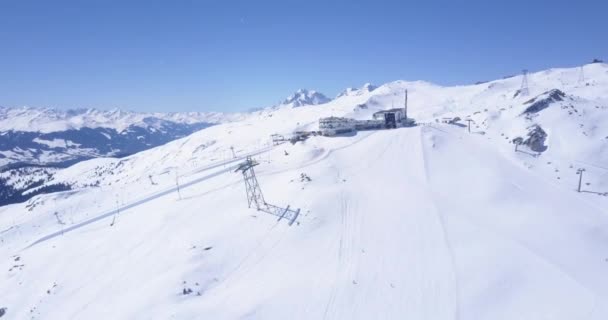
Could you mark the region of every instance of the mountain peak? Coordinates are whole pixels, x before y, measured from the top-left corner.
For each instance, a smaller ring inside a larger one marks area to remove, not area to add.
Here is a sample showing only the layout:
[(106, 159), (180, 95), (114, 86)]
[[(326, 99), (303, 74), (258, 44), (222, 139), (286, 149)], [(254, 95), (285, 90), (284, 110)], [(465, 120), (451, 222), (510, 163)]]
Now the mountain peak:
[(321, 93), (314, 90), (298, 89), (295, 93), (289, 96), (280, 103), (283, 105), (294, 107), (298, 107), (308, 105), (316, 105), (326, 103), (331, 100)]
[(360, 90), (367, 90), (365, 91), (370, 92), (376, 89), (378, 87), (370, 83), (365, 83), (361, 88)]
[(356, 96), (360, 95), (374, 91), (374, 90), (378, 87), (370, 83), (365, 83), (359, 88), (353, 88), (351, 87), (347, 88), (339, 94), (338, 93), (337, 99), (338, 97), (347, 96)]

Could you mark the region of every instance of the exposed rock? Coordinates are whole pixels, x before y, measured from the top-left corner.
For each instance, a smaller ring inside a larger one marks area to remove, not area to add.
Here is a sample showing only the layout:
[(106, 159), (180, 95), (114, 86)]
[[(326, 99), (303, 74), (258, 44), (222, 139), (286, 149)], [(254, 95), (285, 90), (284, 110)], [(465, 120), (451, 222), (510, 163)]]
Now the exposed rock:
[(363, 103), (365, 104), (359, 104), (352, 110), (356, 112), (358, 111), (363, 110), (369, 109), (368, 108), (367, 104)]
[(542, 152), (546, 151), (548, 147), (544, 144), (547, 137), (547, 133), (538, 125), (534, 125), (529, 127), (528, 138), (523, 141), (523, 144), (528, 146), (532, 150), (538, 152)]
[(537, 113), (548, 107), (552, 103), (560, 101), (563, 101), (566, 96), (565, 93), (557, 89), (553, 89), (544, 93), (534, 98), (524, 102), (524, 105), (530, 104), (523, 113), (526, 114)]
[(513, 98), (516, 98), (521, 92), (522, 91), (518, 89), (518, 91), (517, 89), (513, 96)]

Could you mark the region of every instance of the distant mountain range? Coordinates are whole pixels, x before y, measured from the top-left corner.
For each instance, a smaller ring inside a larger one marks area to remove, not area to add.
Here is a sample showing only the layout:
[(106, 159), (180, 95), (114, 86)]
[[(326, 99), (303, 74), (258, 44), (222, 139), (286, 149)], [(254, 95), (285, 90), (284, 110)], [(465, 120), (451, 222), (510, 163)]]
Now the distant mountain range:
[(60, 110), (51, 108), (12, 108), (0, 107), (0, 168), (12, 168), (30, 165), (63, 167), (81, 160), (99, 157), (121, 157), (154, 147), (185, 136), (214, 124), (230, 121), (235, 116), (219, 113), (143, 113), (124, 111), (115, 109), (107, 111), (92, 109)]
[[(30, 107), (12, 108), (0, 107), (0, 205), (24, 201), (38, 194), (69, 189), (69, 185), (54, 184), (54, 173), (61, 168), (67, 167), (84, 160), (107, 157), (120, 158), (162, 145), (214, 125), (242, 119), (255, 113), (186, 112), (182, 113), (144, 113), (119, 110), (78, 109), (64, 110), (52, 108), (36, 108)], [(280, 107), (297, 107), (327, 103), (331, 100), (319, 92), (301, 89), (285, 99)], [(51, 187), (46, 186), (45, 183), (51, 183)]]
[[(164, 144), (215, 124), (244, 119), (249, 113), (194, 112), (174, 113), (144, 113), (119, 110), (77, 109), (63, 110), (52, 108), (35, 108), (31, 107), (9, 108), (0, 106), (0, 171), (24, 166), (65, 167), (82, 160), (101, 157), (123, 157)], [(322, 93), (312, 90), (300, 89), (282, 101), (277, 107), (298, 107), (323, 104), (332, 101)]]
[[(216, 124), (233, 120), (242, 115), (236, 114), (208, 113), (191, 112), (187, 113), (143, 113), (124, 111), (115, 109), (107, 111), (92, 109), (62, 110), (50, 108), (12, 108), (0, 107), (0, 203), (12, 203), (26, 200), (34, 195), (47, 192), (64, 190), (61, 184), (37, 188), (41, 184), (52, 180), (52, 174), (57, 170), (87, 159), (106, 157), (125, 157), (189, 135), (197, 131)], [(26, 194), (21, 191), (32, 188), (36, 190)]]

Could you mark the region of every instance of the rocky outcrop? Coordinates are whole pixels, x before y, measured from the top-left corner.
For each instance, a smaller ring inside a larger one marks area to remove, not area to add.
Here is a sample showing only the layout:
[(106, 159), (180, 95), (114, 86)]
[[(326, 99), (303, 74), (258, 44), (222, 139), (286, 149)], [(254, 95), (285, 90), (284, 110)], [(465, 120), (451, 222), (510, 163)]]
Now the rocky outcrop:
[(560, 90), (556, 89), (553, 89), (544, 93), (534, 98), (524, 102), (524, 105), (529, 105), (522, 114), (532, 114), (537, 113), (549, 107), (552, 103), (565, 100), (566, 94)]
[(548, 135), (540, 126), (536, 124), (528, 128), (528, 133), (526, 138), (518, 137), (512, 140), (513, 143), (519, 145), (523, 145), (527, 146), (530, 150), (541, 153), (547, 150), (548, 146), (545, 145), (546, 139)]

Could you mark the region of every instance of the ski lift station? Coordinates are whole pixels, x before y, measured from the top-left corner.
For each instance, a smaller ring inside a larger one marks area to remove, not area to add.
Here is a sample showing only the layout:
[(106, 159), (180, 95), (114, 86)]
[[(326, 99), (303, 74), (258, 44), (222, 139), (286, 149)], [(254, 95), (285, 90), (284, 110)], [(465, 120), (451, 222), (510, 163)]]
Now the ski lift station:
[(326, 136), (337, 135), (356, 131), (356, 120), (348, 118), (342, 117), (335, 117), (331, 117), (323, 118), (319, 119), (319, 129), (321, 132), (321, 134)]
[(395, 108), (386, 110), (382, 110), (374, 113), (371, 120), (359, 120), (343, 117), (328, 117), (319, 119), (319, 130), (322, 135), (326, 136), (330, 136), (354, 132), (361, 130), (370, 130), (387, 129), (401, 127), (405, 127), (414, 125), (414, 120), (407, 117), (407, 90), (405, 96), (405, 103), (403, 108)]
[(327, 136), (337, 135), (354, 132), (361, 130), (372, 130), (387, 129), (411, 126), (414, 124), (414, 120), (405, 117), (405, 113), (403, 109), (392, 109), (388, 110), (384, 110), (374, 113), (372, 120), (359, 120), (343, 117), (328, 117), (319, 119), (319, 130), (322, 135)]
[(402, 123), (406, 118), (406, 113), (405, 108), (397, 108), (393, 109), (379, 111), (373, 114), (373, 119), (383, 121), (386, 128), (395, 128), (402, 125)]

